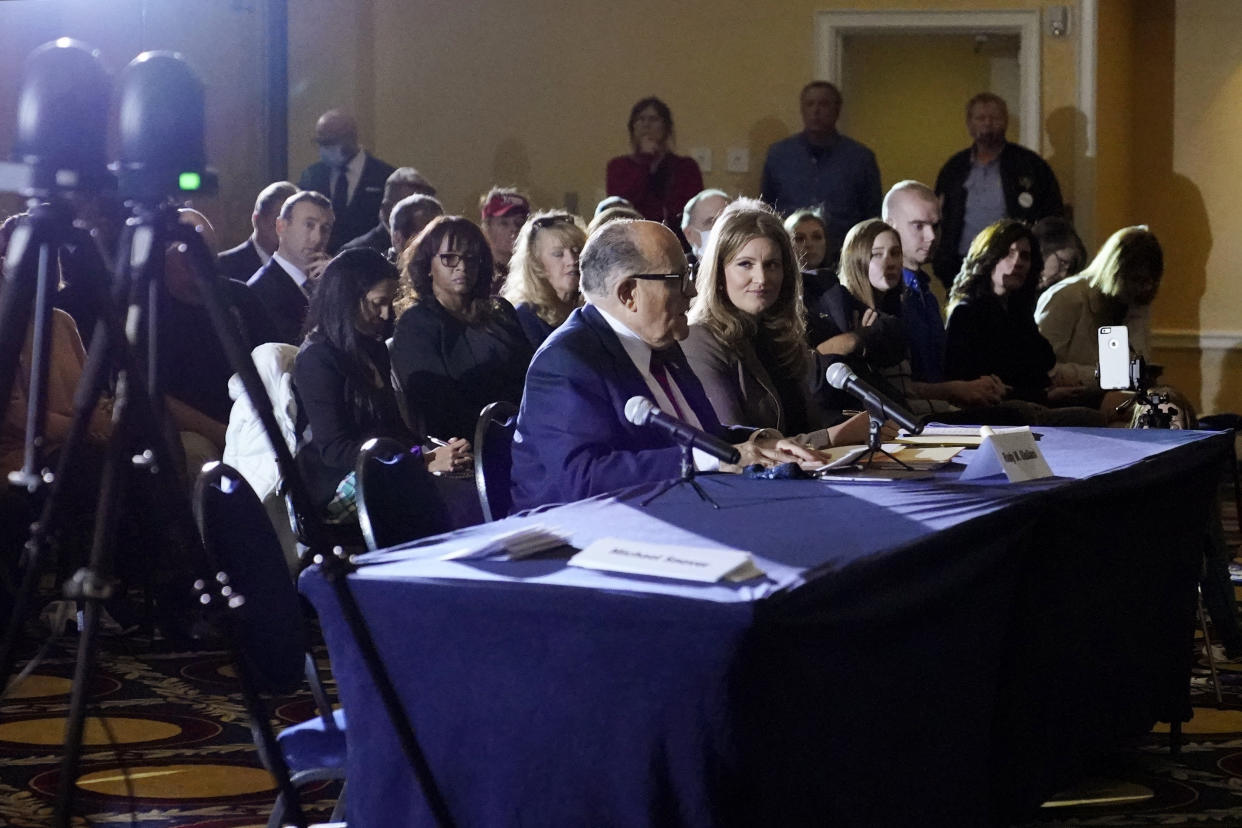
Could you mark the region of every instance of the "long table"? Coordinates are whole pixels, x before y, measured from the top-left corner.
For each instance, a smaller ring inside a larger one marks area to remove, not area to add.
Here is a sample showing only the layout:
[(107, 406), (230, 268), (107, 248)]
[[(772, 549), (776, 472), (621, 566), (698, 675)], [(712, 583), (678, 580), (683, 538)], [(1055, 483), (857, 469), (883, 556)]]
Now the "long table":
[[(1094, 761), (1147, 732), (1155, 721), (1186, 719), (1195, 593), (1208, 508), (1233, 441), (1224, 433), (1037, 428), (1055, 479), (1010, 485), (997, 478), (967, 483), (953, 467), (930, 480), (875, 483), (749, 480), (726, 475), (699, 478), (722, 508), (713, 511), (682, 486), (641, 508), (650, 486), (536, 512), (363, 558), (349, 579), (458, 826), (996, 825), (1027, 817), (1049, 794), (1075, 781)], [(311, 568), (300, 585), (319, 613), (349, 726), (349, 824), (433, 825), (325, 579)], [(739, 584), (702, 584), (604, 573), (565, 565), (565, 555), (521, 561), (451, 562), (438, 559), (448, 550), (535, 522), (566, 531), (579, 549), (601, 536), (749, 550), (767, 577)]]

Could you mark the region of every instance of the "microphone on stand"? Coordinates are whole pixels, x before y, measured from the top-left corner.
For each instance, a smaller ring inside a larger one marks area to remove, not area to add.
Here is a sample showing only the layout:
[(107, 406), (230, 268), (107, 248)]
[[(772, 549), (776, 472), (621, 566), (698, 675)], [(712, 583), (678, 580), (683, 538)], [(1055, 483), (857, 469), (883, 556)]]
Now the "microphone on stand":
[(924, 422), (906, 409), (861, 379), (844, 362), (835, 362), (826, 371), (826, 380), (832, 387), (850, 394), (862, 402), (869, 412), (875, 416), (893, 420), (911, 434), (918, 434), (923, 430)]
[(740, 459), (740, 455), (735, 446), (663, 412), (648, 398), (641, 396), (634, 396), (627, 401), (624, 411), (626, 419), (632, 424), (638, 426), (653, 426), (664, 432), (677, 444), (702, 451), (724, 463), (736, 464)]

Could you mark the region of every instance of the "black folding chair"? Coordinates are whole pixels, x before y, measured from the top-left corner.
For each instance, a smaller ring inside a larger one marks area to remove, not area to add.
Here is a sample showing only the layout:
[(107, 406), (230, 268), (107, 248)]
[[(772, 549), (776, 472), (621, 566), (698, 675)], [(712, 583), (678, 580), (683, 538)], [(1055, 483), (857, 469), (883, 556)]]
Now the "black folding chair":
[(446, 509), (423, 458), (398, 441), (388, 438), (375, 438), (366, 442), (361, 449), (355, 469), (357, 511), (363, 538), (368, 549), (372, 551), (400, 544), (445, 531), (449, 528)]
[(513, 436), (516, 429), (518, 408), (508, 401), (498, 401), (489, 404), (482, 410), (476, 427), (473, 444), (476, 486), (484, 518), (488, 523), (507, 516), (512, 506), (510, 487), (511, 477), (511, 460)]
[[(208, 464), (196, 482), (194, 502), (195, 516), (210, 560), (217, 571), (228, 575), (221, 596), (234, 602), (239, 594), (245, 602), (228, 611), (229, 632), (250, 715), (250, 725), (263, 764), (279, 779), (286, 768), (293, 796), (297, 786), (313, 781), (345, 779), (346, 723), (344, 710), (331, 710), (308, 647), (298, 591), (290, 577), (280, 543), (260, 500), (239, 472), (224, 463)], [(258, 695), (288, 695), (298, 689), (305, 677), (318, 708), (318, 716), (285, 729), (273, 737), (270, 719)], [(267, 826), (280, 827), (286, 808), (293, 808), (282, 789)], [(332, 814), (335, 821), (343, 811), (344, 790)]]

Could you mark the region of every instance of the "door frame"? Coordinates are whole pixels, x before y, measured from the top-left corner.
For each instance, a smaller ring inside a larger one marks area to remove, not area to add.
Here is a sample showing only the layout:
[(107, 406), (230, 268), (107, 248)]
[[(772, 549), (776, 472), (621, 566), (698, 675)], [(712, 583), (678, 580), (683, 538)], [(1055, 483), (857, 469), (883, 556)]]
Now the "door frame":
[(862, 34), (1017, 34), (1020, 39), (1018, 60), (1021, 99), (1015, 109), (1020, 116), (1020, 133), (1018, 142), (1037, 151), (1042, 147), (1041, 48), (1040, 9), (1007, 11), (820, 11), (815, 13), (814, 32), (815, 77), (839, 85), (843, 74), (844, 40), (847, 36)]

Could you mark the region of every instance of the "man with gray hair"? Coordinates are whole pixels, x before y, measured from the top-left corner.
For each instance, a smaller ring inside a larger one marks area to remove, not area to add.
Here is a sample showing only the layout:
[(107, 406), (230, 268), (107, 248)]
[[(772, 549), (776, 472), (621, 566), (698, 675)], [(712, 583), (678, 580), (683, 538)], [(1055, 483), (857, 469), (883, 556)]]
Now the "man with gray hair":
[(374, 249), (385, 255), (393, 245), (390, 233), (390, 216), (397, 203), (409, 196), (417, 194), (435, 196), (437, 190), (414, 167), (400, 167), (390, 174), (385, 183), (383, 196), (378, 213), (378, 224), (367, 232), (352, 239), (343, 245), (342, 249), (365, 247)]
[(683, 234), (690, 246), (692, 255), (696, 260), (701, 257), (704, 244), (716, 219), (731, 199), (724, 191), (717, 189), (705, 189), (691, 198), (684, 207), (681, 223)]
[[(817, 454), (768, 430), (722, 426), (677, 343), (688, 335), (686, 313), (695, 292), (687, 261), (675, 234), (657, 222), (617, 220), (604, 225), (588, 240), (581, 257), (581, 288), (587, 300), (540, 347), (529, 367), (512, 450), (512, 490), (515, 509), (572, 501), (633, 485), (678, 477), (682, 450), (662, 432), (630, 424), (625, 415), (625, 404), (635, 395), (651, 399), (663, 412), (737, 445), (743, 465), (817, 459)], [(697, 469), (737, 471), (740, 467), (727, 467), (696, 450), (695, 463)]]
[(217, 259), (220, 272), (226, 277), (243, 283), (250, 279), (260, 268), (268, 262), (277, 248), (276, 219), (283, 203), (298, 191), (296, 185), (288, 181), (279, 181), (267, 185), (256, 198), (251, 218), (253, 232), (245, 242), (219, 254)]
[(940, 245), (935, 257), (935, 273), (947, 289), (951, 286), (976, 235), (991, 223), (1006, 217), (1030, 223), (1051, 215), (1061, 215), (1064, 210), (1059, 184), (1051, 168), (1036, 152), (1007, 140), (1008, 112), (1006, 102), (994, 93), (982, 92), (971, 98), (966, 107), (966, 123), (973, 145), (952, 156), (941, 169), (936, 179), (935, 192), (939, 198), (943, 217)]

